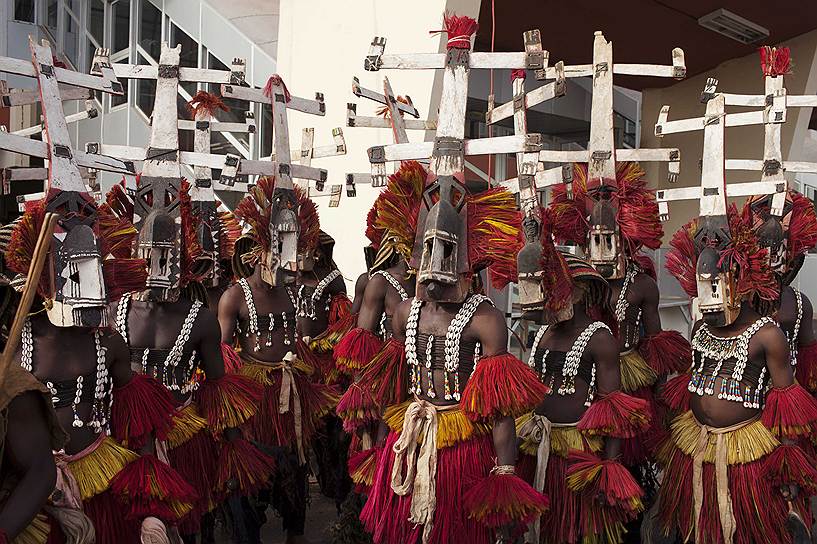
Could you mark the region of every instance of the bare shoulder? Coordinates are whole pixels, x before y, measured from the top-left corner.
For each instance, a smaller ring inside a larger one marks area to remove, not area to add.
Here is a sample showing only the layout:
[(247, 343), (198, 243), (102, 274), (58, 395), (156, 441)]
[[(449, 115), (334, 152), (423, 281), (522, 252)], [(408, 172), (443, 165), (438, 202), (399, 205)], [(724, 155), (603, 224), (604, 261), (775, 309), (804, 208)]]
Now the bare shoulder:
[(219, 299), (219, 311), (223, 308), (228, 309), (237, 309), (244, 295), (241, 287), (237, 282), (228, 287)]
[(613, 356), (617, 357), (619, 352), (619, 346), (618, 342), (613, 335), (610, 330), (604, 327), (599, 327), (590, 338), (588, 345), (594, 357), (609, 356)]
[(762, 345), (766, 349), (782, 347), (787, 347), (787, 341), (784, 331), (775, 323), (771, 322), (766, 324), (759, 329), (755, 335), (755, 337)]
[(649, 275), (643, 272), (639, 272), (635, 277), (633, 286), (634, 290), (638, 295), (641, 300), (647, 300), (658, 299), (659, 293), (657, 282)]
[(120, 334), (116, 331), (112, 329), (100, 329), (100, 343), (106, 348), (117, 358), (129, 358), (129, 349), (127, 344)]

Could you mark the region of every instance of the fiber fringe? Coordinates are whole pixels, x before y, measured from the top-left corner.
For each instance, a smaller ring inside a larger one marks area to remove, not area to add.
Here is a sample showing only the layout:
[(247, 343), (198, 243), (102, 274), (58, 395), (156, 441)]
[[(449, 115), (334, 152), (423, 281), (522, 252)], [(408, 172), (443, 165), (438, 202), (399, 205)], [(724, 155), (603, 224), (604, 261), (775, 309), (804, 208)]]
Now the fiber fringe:
[(464, 389), (460, 405), (467, 416), (474, 421), (482, 421), (504, 416), (517, 417), (534, 408), (543, 400), (549, 390), (529, 367), (513, 355), (507, 353), (480, 359), (475, 368)]
[(154, 378), (139, 374), (133, 374), (131, 380), (125, 385), (114, 390), (112, 412), (111, 416), (113, 436), (125, 446), (134, 449), (138, 449), (145, 445), (149, 439), (155, 438), (165, 440), (172, 426), (172, 415), (175, 411), (174, 402), (168, 390)]
[(187, 405), (179, 408), (174, 412), (173, 419), (173, 427), (167, 436), (166, 443), (170, 449), (177, 448), (193, 438), (196, 434), (205, 430), (208, 422), (202, 416), (196, 404), (191, 403)]
[[(437, 449), (447, 448), (466, 441), (476, 436), (481, 436), (490, 433), (490, 427), (485, 424), (472, 421), (461, 408), (438, 412)], [(387, 408), (383, 416), (384, 422), (395, 432), (402, 430), (406, 410), (412, 401), (407, 402)], [(421, 435), (417, 441), (422, 444), (425, 436)]]
[(690, 343), (677, 331), (665, 330), (643, 338), (639, 346), (639, 352), (657, 375), (685, 372), (690, 368), (692, 356)]
[(807, 345), (798, 347), (797, 360), (797, 364), (795, 370), (796, 377), (798, 382), (805, 387), (808, 391), (813, 392), (817, 391), (817, 340)]
[(468, 490), (463, 497), (463, 505), (469, 516), (488, 527), (496, 529), (514, 522), (525, 524), (532, 522), (549, 508), (549, 501), (547, 497), (534, 489), (530, 485), (514, 474), (490, 474)]
[(275, 468), (274, 459), (265, 454), (243, 439), (236, 439), (231, 441), (226, 441), (222, 444), (219, 460), (217, 484), (220, 491), (226, 494), (230, 491), (227, 486), (229, 480), (236, 479), (242, 496), (248, 496), (253, 495), (265, 487)]
[(221, 342), (221, 352), (224, 365), (224, 371), (229, 374), (238, 372), (242, 364), (240, 356), (236, 352), (232, 345)]
[(257, 412), (257, 406), (261, 401), (263, 393), (262, 388), (250, 379), (239, 374), (226, 374), (219, 379), (205, 379), (196, 393), (196, 398), (202, 413), (206, 416), (212, 432), (217, 434), (222, 432), (227, 428), (235, 428), (243, 424)]
[(343, 429), (348, 433), (353, 433), (358, 429), (367, 425), (378, 421), (380, 416), (380, 411), (371, 396), (368, 390), (357, 383), (352, 383), (347, 390), (341, 397), (336, 408), (336, 412), (343, 422)]
[(793, 439), (812, 432), (817, 421), (817, 402), (800, 384), (795, 383), (785, 388), (773, 388), (766, 394), (766, 403), (762, 413), (762, 422), (768, 428), (779, 438), (786, 438)]
[(407, 365), (404, 344), (391, 337), (374, 357), (363, 373), (360, 380), (360, 386), (366, 389), (376, 406), (382, 408), (404, 402), (408, 396), (407, 377)]
[(126, 497), (129, 508), (128, 518), (141, 519), (145, 517), (154, 516), (169, 522), (176, 522), (190, 512), (197, 497), (195, 490), (175, 470), (152, 455), (142, 455), (122, 470), (111, 482), (111, 489), (121, 496)]
[(627, 393), (631, 393), (645, 387), (650, 387), (657, 381), (658, 377), (657, 373), (647, 362), (638, 351), (633, 350), (620, 353), (619, 358), (620, 364), (621, 390)]
[(590, 407), (585, 412), (577, 426), (580, 431), (588, 435), (597, 435), (621, 438), (631, 438), (644, 431), (649, 427), (648, 401), (617, 391), (593, 401)]
[(85, 501), (109, 489), (112, 481), (120, 471), (139, 458), (138, 454), (121, 446), (109, 437), (104, 437), (93, 451), (82, 457), (69, 462), (69, 468), (77, 483), (81, 499)]
[(691, 373), (683, 373), (670, 379), (660, 387), (659, 397), (669, 409), (678, 412), (685, 412), (689, 410), (690, 394), (688, 387), (691, 377)]
[(350, 374), (365, 367), (383, 346), (382, 341), (371, 331), (358, 327), (353, 329), (341, 339), (335, 348), (334, 353), (335, 362), (339, 370)]

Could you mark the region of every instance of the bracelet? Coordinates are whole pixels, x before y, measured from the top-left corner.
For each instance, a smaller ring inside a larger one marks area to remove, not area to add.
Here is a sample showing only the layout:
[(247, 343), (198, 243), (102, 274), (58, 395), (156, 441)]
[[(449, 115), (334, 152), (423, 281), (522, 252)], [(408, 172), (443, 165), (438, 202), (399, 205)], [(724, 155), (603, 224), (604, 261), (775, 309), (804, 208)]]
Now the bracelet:
[(511, 475), (515, 474), (515, 469), (514, 465), (496, 465), (490, 470), (490, 475)]

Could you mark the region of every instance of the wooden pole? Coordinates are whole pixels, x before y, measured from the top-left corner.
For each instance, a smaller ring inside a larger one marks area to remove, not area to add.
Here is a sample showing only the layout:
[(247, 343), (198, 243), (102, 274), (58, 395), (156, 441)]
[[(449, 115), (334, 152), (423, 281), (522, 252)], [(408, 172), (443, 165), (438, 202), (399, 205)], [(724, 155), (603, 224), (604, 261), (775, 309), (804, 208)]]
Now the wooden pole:
[(0, 358), (0, 388), (5, 378), (6, 371), (10, 366), (17, 348), (21, 340), (22, 330), (35, 296), (41, 275), (50, 246), (55, 224), (58, 216), (52, 213), (46, 213), (36, 244), (32, 261), (26, 279), (21, 299), (10, 330), (8, 340)]

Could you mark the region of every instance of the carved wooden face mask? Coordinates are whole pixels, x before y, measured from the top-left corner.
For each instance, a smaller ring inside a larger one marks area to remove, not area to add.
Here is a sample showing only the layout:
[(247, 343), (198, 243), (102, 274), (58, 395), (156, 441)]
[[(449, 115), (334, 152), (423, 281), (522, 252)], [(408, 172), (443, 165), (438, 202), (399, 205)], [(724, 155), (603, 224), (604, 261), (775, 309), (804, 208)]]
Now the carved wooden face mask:
[[(421, 208), (422, 222), (418, 220), (418, 225), (422, 225), (421, 235), (417, 237), (411, 264), (418, 264), (418, 297), (422, 300), (431, 300), (439, 302), (462, 302), (468, 293), (469, 273), (465, 187), (451, 176), (442, 176), (427, 188), (423, 194), (425, 207)], [(434, 204), (435, 194), (438, 198)]]
[(48, 317), (52, 324), (62, 327), (103, 327), (107, 325), (107, 300), (102, 265), (102, 259), (95, 234), (90, 226), (83, 224), (78, 224), (66, 232), (55, 233), (53, 242), (53, 267), (54, 297), (47, 311)]
[(704, 322), (713, 327), (721, 327), (726, 326), (734, 322), (740, 312), (740, 301), (736, 300), (736, 278), (733, 270), (729, 269), (724, 270), (723, 266), (719, 265), (720, 253), (712, 247), (705, 247), (698, 257), (696, 268), (696, 275), (698, 298), (698, 309)]
[(294, 282), (295, 274), (298, 270), (298, 243), (299, 227), (297, 217), (297, 199), (293, 190), (275, 188), (273, 198), (270, 226), (270, 249), (264, 252), (259, 262), (261, 279), (272, 286), (284, 285)]
[(181, 250), (180, 233), (181, 229), (180, 202), (178, 197), (180, 180), (176, 178), (143, 177), (140, 180), (134, 201), (134, 224), (139, 229), (138, 248), (138, 256), (147, 262), (146, 298), (155, 301), (173, 301), (178, 299), (181, 276)]
[(590, 216), (590, 229), (588, 235), (589, 259), (594, 268), (607, 280), (623, 278), (626, 271), (625, 259), (622, 250), (620, 233), (616, 220), (616, 213), (612, 203), (608, 200), (599, 200), (594, 203)]
[(543, 275), (542, 266), (543, 253), (540, 238), (540, 232), (539, 222), (529, 216), (524, 222), (524, 229), (526, 242), (517, 258), (519, 301), (523, 312), (544, 310), (545, 296), (542, 286), (542, 279)]
[(216, 203), (212, 201), (191, 201), (191, 212), (196, 221), (196, 242), (203, 252), (193, 265), (192, 276), (202, 278), (202, 282), (208, 287), (217, 287), (221, 282), (221, 264), (219, 260), (220, 234)]

